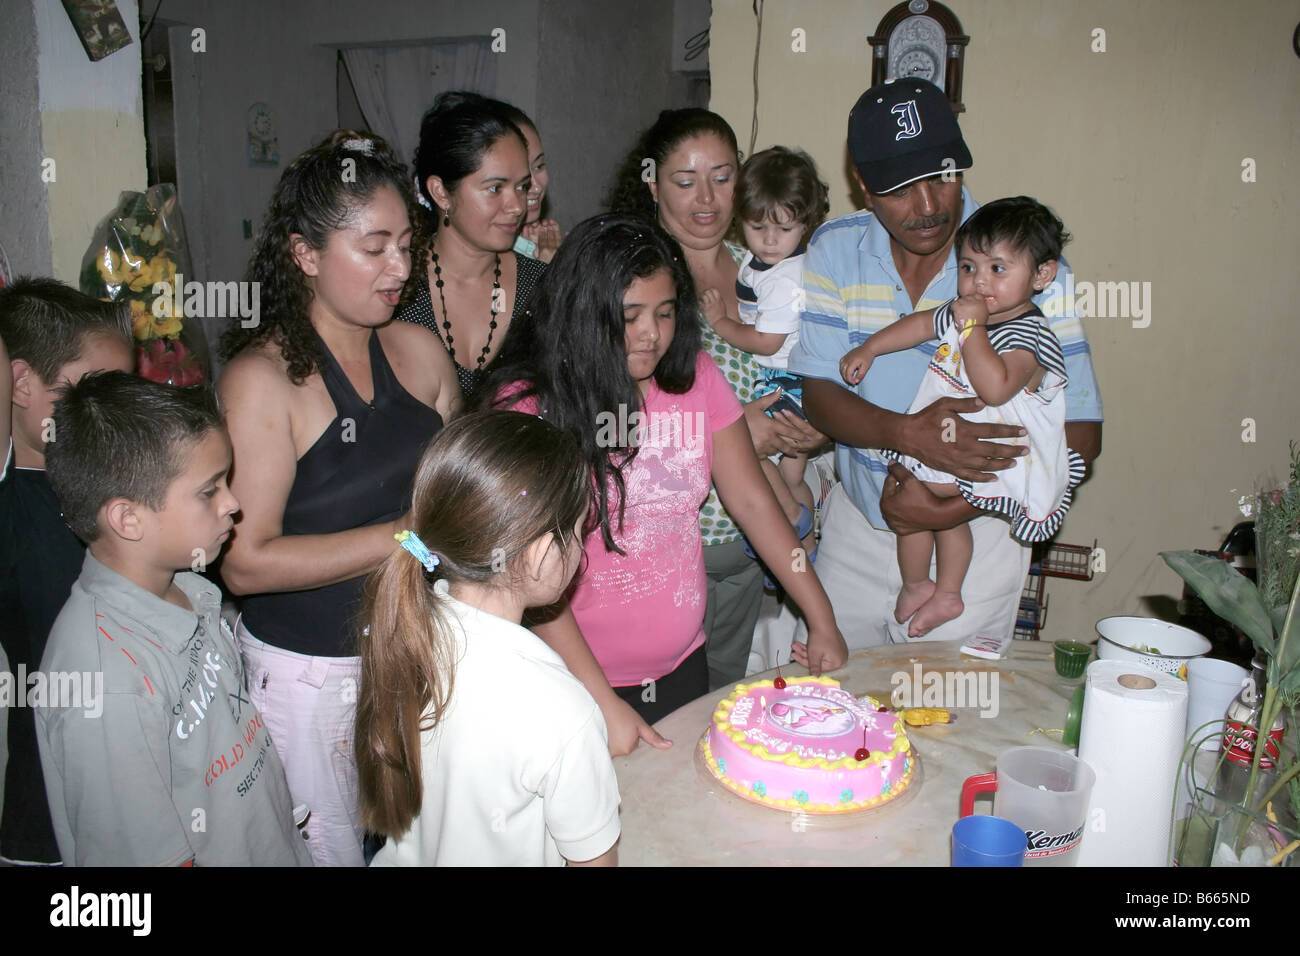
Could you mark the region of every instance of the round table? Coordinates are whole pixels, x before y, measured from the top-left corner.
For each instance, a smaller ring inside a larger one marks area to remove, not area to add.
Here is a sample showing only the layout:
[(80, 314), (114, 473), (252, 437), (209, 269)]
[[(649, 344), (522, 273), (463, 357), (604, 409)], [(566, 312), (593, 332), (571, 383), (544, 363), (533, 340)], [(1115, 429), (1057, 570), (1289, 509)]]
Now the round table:
[[(958, 641), (887, 645), (856, 652), (842, 669), (828, 674), (857, 697), (867, 694), (888, 705), (894, 688), (914, 693), (913, 706), (947, 706), (959, 718), (955, 723), (907, 728), (921, 766), (920, 778), (900, 797), (876, 810), (838, 815), (818, 815), (779, 811), (755, 805), (726, 791), (709, 774), (698, 755), (698, 744), (718, 703), (732, 688), (717, 690), (675, 711), (655, 726), (675, 744), (664, 752), (641, 744), (632, 754), (614, 759), (622, 799), (620, 865), (949, 865), (951, 828), (958, 816), (960, 786), (968, 776), (993, 770), (997, 754), (1012, 746), (1031, 745), (1061, 748), (1060, 733), (1042, 734), (1036, 729), (1062, 729), (1070, 695), (1083, 681), (1056, 676), (1051, 643), (1014, 641), (1004, 660), (992, 661), (961, 655)], [(807, 671), (793, 664), (781, 668), (784, 676), (800, 676)], [(775, 670), (747, 677), (747, 681), (775, 677)]]

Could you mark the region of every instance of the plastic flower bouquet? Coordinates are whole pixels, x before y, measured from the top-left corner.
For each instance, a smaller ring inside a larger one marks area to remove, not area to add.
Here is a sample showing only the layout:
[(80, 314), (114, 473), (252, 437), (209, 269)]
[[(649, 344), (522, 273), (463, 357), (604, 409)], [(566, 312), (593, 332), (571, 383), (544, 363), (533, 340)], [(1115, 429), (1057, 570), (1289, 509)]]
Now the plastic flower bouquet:
[(105, 301), (126, 301), (131, 311), (138, 374), (153, 381), (183, 386), (199, 384), (208, 378), (207, 350), (198, 316), (188, 323), (179, 304), (183, 299), (176, 287), (179, 277), (188, 271), (189, 257), (174, 185), (159, 183), (144, 193), (123, 191), (116, 207), (99, 223), (83, 262), (80, 278), (81, 291)]

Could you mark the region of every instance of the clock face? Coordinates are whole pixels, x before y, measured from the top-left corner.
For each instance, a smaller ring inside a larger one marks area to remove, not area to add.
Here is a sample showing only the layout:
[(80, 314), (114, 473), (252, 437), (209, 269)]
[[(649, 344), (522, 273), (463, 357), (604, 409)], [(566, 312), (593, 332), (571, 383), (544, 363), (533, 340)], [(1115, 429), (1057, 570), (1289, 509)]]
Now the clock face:
[(254, 134), (263, 138), (268, 137), (271, 133), (271, 116), (265, 111), (260, 109), (254, 112), (251, 123), (251, 129)]
[(925, 48), (912, 48), (902, 53), (897, 60), (894, 75), (900, 79), (919, 78), (943, 87), (943, 79), (939, 64), (936, 60), (932, 51)]
[(890, 37), (888, 59), (887, 76), (900, 79), (924, 79), (944, 89), (947, 40), (943, 27), (931, 17), (918, 15), (909, 17), (900, 23)]

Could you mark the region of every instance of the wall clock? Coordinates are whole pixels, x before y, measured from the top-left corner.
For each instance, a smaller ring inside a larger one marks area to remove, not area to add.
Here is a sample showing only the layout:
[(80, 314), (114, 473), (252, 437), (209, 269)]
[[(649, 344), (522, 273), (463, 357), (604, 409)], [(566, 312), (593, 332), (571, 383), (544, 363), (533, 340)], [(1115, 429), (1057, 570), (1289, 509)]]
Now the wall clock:
[(278, 143), (273, 116), (270, 107), (265, 103), (259, 102), (250, 105), (247, 116), (247, 130), (249, 157), (252, 163), (262, 165), (278, 165)]
[(944, 90), (954, 111), (958, 113), (965, 111), (960, 99), (965, 47), (971, 39), (964, 34), (956, 16), (945, 5), (929, 0), (907, 0), (890, 9), (881, 20), (869, 41), (873, 49), (871, 86), (892, 78), (924, 79)]

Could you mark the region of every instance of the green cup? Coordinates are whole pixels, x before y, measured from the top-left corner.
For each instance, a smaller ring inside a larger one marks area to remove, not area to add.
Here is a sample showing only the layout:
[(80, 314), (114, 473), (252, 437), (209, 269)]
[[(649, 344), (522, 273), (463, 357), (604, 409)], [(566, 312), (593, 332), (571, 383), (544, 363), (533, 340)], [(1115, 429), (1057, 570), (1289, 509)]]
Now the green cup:
[(1078, 678), (1082, 676), (1091, 654), (1092, 646), (1072, 641), (1055, 641), (1054, 646), (1055, 669), (1059, 676), (1070, 678)]
[(1068, 747), (1078, 747), (1079, 741), (1085, 688), (1081, 685), (1075, 691), (1071, 698), (1065, 721), (1065, 726), (1063, 732), (1063, 743)]

